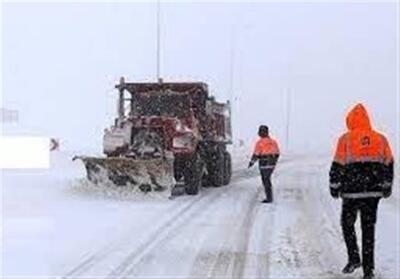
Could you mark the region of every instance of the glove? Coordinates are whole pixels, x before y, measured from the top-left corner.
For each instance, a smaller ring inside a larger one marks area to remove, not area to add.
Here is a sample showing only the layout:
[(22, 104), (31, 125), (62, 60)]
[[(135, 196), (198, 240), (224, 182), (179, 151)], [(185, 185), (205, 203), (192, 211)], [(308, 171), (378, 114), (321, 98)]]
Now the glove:
[(331, 196), (335, 199), (339, 198), (339, 184), (331, 183), (330, 186), (330, 192)]
[(392, 192), (391, 183), (390, 183), (384, 182), (386, 183), (381, 184), (383, 196), (385, 198), (391, 197), (390, 196)]
[(250, 168), (254, 165), (255, 161), (251, 160), (248, 165), (248, 168)]
[(391, 192), (392, 192), (390, 188), (388, 189), (383, 190), (383, 197), (386, 198), (390, 197), (391, 196)]
[(333, 198), (335, 199), (339, 198), (339, 191), (332, 189), (330, 189), (330, 193)]

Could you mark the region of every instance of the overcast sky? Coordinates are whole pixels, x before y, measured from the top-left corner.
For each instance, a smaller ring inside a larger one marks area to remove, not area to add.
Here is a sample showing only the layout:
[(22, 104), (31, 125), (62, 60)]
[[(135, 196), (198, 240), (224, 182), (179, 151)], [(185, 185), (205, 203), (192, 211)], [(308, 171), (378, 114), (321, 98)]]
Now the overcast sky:
[[(286, 109), (285, 93), (291, 96), (290, 123), (290, 149), (297, 151), (331, 151), (339, 132), (344, 131), (344, 116), (349, 107), (359, 101), (365, 102), (371, 113), (375, 126), (389, 136), (394, 146), (399, 122), (397, 88), (398, 38), (396, 4), (358, 3), (261, 3), (255, 4), (161, 3), (161, 73), (165, 80), (172, 81), (198, 80), (207, 82), (216, 98), (223, 101), (231, 97), (230, 86), (230, 66), (233, 65), (234, 127), (235, 137), (253, 142), (259, 124), (268, 124), (273, 134), (285, 149)], [(68, 148), (91, 148), (101, 151), (102, 130), (111, 124), (116, 108), (116, 92), (111, 89), (122, 74), (132, 81), (154, 81), (156, 73), (156, 3), (82, 4), (21, 4), (2, 4), (2, 56), (3, 106), (19, 110), (20, 122), (17, 129), (37, 135), (59, 137)], [(5, 129), (16, 129), (8, 125)]]

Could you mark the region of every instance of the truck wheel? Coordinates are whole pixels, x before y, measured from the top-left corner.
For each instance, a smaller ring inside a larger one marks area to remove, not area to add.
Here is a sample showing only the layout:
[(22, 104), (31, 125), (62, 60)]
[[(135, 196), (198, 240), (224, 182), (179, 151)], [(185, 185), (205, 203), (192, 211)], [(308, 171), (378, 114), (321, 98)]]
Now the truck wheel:
[(185, 189), (187, 194), (190, 195), (194, 195), (198, 194), (202, 183), (203, 170), (204, 168), (203, 163), (200, 157), (201, 156), (195, 155), (192, 159), (188, 160), (184, 171)]
[(224, 170), (223, 185), (227, 185), (230, 183), (232, 174), (232, 165), (231, 156), (229, 153), (225, 151), (224, 154)]
[(211, 165), (209, 169), (210, 173), (210, 178), (211, 184), (215, 187), (219, 187), (223, 185), (224, 179), (224, 168), (225, 170), (224, 163), (224, 158), (223, 154), (225, 154), (221, 151), (217, 151), (219, 152), (214, 153), (211, 161), (210, 164)]
[(202, 187), (206, 187), (208, 188), (213, 186), (212, 183), (211, 179), (209, 174), (207, 173), (208, 174), (203, 174), (202, 181)]

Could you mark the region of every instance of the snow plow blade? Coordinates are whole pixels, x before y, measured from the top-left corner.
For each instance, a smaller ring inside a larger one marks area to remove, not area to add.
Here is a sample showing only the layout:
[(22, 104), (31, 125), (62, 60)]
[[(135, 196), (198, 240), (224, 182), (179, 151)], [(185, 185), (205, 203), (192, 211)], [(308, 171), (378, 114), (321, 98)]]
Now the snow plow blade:
[(138, 159), (118, 157), (99, 158), (95, 157), (75, 156), (73, 160), (79, 159), (84, 163), (87, 174), (87, 179), (94, 184), (122, 186), (131, 185), (137, 186), (142, 192), (149, 192), (154, 191), (159, 192), (170, 191), (175, 184), (173, 168), (173, 160), (160, 158), (152, 159)]

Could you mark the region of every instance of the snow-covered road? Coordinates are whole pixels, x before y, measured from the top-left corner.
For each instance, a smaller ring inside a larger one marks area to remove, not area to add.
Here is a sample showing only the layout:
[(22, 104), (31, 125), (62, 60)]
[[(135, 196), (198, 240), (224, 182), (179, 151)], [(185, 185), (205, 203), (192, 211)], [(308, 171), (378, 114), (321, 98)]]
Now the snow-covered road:
[[(206, 188), (196, 197), (185, 196), (170, 200), (150, 199), (141, 201), (78, 191), (70, 185), (71, 177), (82, 176), (81, 166), (72, 165), (68, 160), (57, 160), (58, 166), (47, 172), (36, 173), (6, 172), (3, 178), (4, 192), (3, 216), (4, 230), (3, 249), (4, 277), (35, 276), (42, 278), (56, 276), (63, 278), (321, 278), (360, 278), (361, 272), (345, 277), (339, 272), (347, 259), (339, 225), (340, 201), (331, 199), (328, 192), (327, 177), (330, 158), (295, 156), (283, 160), (274, 174), (275, 203), (271, 205), (259, 203), (264, 198), (257, 170), (245, 170), (245, 159), (237, 163), (233, 181), (229, 186), (218, 188)], [(398, 278), (399, 240), (398, 198), (381, 201), (378, 221), (376, 262), (379, 278)]]

